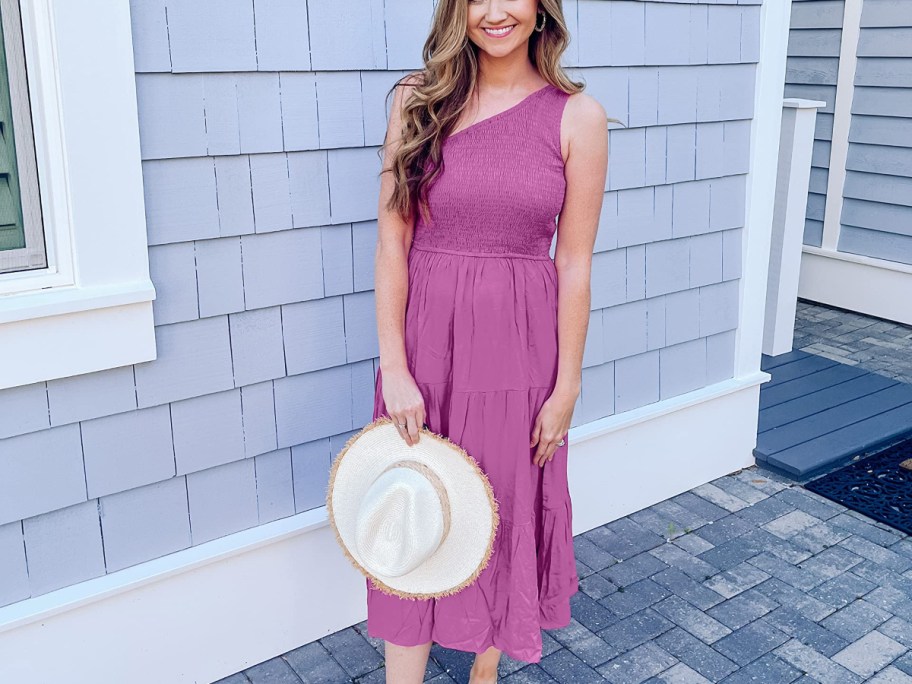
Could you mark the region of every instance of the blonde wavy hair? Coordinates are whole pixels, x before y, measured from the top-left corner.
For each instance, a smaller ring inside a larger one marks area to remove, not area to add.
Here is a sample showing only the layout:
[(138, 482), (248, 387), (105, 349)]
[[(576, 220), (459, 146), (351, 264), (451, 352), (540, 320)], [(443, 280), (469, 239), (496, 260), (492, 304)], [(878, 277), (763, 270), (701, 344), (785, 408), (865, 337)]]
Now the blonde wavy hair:
[[(422, 50), (424, 68), (398, 80), (387, 93), (387, 103), (399, 85), (410, 86), (410, 91), (403, 97), (401, 140), (385, 172), (393, 172), (394, 188), (386, 207), (388, 211), (396, 212), (405, 220), (414, 219), (419, 209), (426, 221), (430, 218), (427, 197), (428, 188), (442, 171), (441, 152), (443, 141), (455, 128), (477, 84), (478, 66), (477, 47), (467, 36), (467, 0), (438, 0), (429, 33)], [(560, 65), (560, 58), (571, 42), (563, 12), (562, 0), (539, 0), (539, 9), (547, 14), (542, 32), (534, 31), (529, 40), (529, 58), (544, 79), (564, 92), (572, 94), (582, 91), (586, 84), (571, 80)], [(381, 155), (389, 142), (386, 137), (380, 149)], [(432, 170), (427, 173), (428, 161), (432, 162)], [(618, 119), (608, 118), (612, 122), (621, 123)]]

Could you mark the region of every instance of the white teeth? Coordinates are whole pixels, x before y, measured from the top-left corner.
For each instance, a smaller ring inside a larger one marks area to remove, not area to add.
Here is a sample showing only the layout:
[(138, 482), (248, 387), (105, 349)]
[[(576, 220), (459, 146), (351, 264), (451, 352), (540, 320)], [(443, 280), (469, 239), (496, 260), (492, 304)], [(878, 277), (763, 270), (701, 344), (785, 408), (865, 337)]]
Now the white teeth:
[(509, 32), (513, 27), (512, 26), (499, 29), (483, 29), (488, 33), (495, 35), (503, 35)]

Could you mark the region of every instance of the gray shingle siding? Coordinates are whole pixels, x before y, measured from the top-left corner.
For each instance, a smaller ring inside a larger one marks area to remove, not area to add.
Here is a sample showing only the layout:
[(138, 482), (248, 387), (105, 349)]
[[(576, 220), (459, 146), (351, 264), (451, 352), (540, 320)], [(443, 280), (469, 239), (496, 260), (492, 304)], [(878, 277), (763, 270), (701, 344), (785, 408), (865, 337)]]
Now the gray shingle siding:
[[(349, 437), (371, 419), (378, 351), (373, 287), (380, 143), (386, 128), (385, 93), (396, 78), (417, 67), (433, 4), (408, 0), (200, 0), (131, 0), (151, 274), (159, 295), (153, 304), (158, 360), (0, 392), (0, 606), (323, 505), (330, 462)], [(629, 410), (732, 377), (754, 81), (759, 51), (759, 3), (564, 0), (573, 40), (564, 63), (626, 128), (612, 127), (608, 183), (593, 262), (590, 326), (574, 425)]]
[(832, 136), (834, 104), (842, 34), (843, 0), (796, 0), (792, 3), (786, 69), (785, 97), (797, 97), (824, 101), (827, 105), (817, 110), (803, 243), (808, 245), (821, 246)]
[(912, 8), (909, 3), (889, 0), (865, 0), (862, 10), (846, 171), (838, 250), (912, 265), (912, 124)]
[(586, 81), (588, 91), (600, 99), (608, 112), (629, 126), (611, 130), (608, 186), (593, 258), (592, 312), (584, 357), (583, 388), (573, 419), (578, 424), (637, 407), (732, 376), (745, 193), (755, 63), (759, 55), (759, 7), (730, 4), (607, 2), (581, 0), (578, 4), (578, 75)]

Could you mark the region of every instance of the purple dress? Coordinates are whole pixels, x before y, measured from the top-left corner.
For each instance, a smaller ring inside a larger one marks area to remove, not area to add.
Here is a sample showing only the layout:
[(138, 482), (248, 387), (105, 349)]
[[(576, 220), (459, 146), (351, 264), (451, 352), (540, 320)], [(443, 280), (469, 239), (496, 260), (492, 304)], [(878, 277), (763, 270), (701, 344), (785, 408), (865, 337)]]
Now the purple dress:
[[(566, 626), (570, 620), (570, 598), (578, 589), (571, 528), (572, 511), (567, 479), (568, 443), (543, 468), (532, 462), (537, 449), (529, 447), (536, 414), (554, 388), (558, 369), (557, 272), (549, 250), (566, 189), (560, 142), (560, 122), (569, 94), (549, 84), (509, 108), (447, 137), (443, 150), (444, 170), (429, 191), (431, 225), (417, 219), (408, 259), (408, 295), (405, 319), (405, 345), (408, 366), (424, 398), (428, 428), (456, 442), (475, 458), (491, 482), (501, 518), (490, 561), (474, 583), (454, 594), (436, 599), (410, 600), (383, 593), (367, 579), (368, 634), (405, 647), (434, 641), (444, 647), (482, 654), (492, 644), (516, 660), (539, 662), (542, 648), (541, 630)], [(373, 418), (388, 416), (382, 396), (382, 373), (377, 371)]]

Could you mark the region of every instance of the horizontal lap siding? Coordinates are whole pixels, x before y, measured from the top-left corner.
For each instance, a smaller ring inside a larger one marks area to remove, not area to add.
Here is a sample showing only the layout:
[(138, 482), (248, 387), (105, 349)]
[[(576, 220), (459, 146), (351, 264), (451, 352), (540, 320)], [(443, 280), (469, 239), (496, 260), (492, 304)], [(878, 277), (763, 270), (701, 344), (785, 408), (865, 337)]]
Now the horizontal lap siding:
[(912, 3), (889, 0), (865, 0), (862, 11), (845, 183), (838, 250), (903, 263), (912, 265)]
[[(352, 434), (370, 420), (378, 355), (373, 287), (381, 143), (386, 129), (386, 92), (397, 78), (421, 66), (420, 53), (434, 5), (430, 0), (195, 0), (131, 0), (151, 276), (158, 294), (153, 306), (159, 358), (154, 361), (0, 392), (0, 606), (322, 505), (331, 460)], [(625, 127), (611, 127), (609, 175), (593, 263), (592, 304), (576, 426), (732, 377), (754, 84), (759, 48), (760, 4), (564, 0), (573, 41), (563, 62)]]
[(832, 137), (834, 104), (842, 34), (843, 0), (795, 0), (792, 4), (786, 70), (785, 97), (796, 97), (823, 101), (827, 104), (817, 110), (803, 243), (811, 245), (821, 246)]

